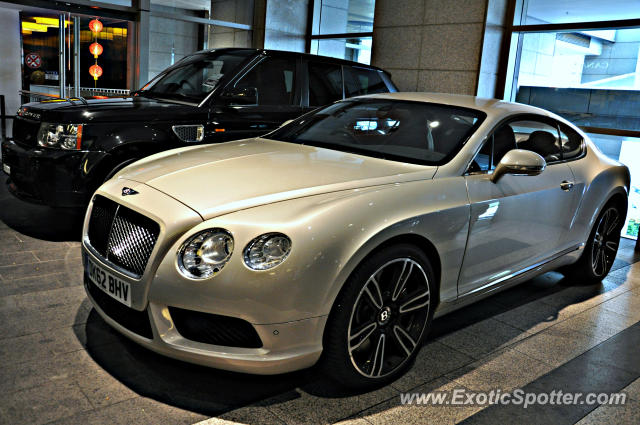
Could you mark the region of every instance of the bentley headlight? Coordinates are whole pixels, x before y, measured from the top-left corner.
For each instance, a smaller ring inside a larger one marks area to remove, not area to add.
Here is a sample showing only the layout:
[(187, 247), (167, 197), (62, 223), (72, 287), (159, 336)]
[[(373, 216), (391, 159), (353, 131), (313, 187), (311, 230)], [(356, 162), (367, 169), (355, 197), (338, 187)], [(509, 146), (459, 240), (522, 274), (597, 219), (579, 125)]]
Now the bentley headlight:
[(234, 241), (232, 236), (224, 229), (215, 228), (200, 232), (193, 236), (183, 244), (178, 253), (178, 263), (180, 272), (187, 277), (194, 279), (204, 279), (212, 276), (219, 272), (228, 262), (232, 254), (234, 246)]
[(83, 124), (61, 124), (47, 123), (43, 122), (40, 127), (37, 138), (38, 145), (43, 147), (58, 148), (69, 150), (81, 150)]
[(250, 242), (244, 250), (244, 260), (246, 265), (250, 268), (256, 270), (266, 270), (275, 267), (283, 262), (288, 256), (291, 250), (291, 240), (286, 235), (279, 233), (268, 233), (257, 237)]

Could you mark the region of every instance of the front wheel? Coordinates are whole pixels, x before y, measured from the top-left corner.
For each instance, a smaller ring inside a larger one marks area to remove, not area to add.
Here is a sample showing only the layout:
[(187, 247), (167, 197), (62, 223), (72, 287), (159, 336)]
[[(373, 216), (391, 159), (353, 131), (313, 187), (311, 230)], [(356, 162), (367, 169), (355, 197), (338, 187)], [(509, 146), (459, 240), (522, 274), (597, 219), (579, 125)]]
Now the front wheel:
[(365, 260), (350, 277), (335, 304), (327, 324), (323, 357), (324, 368), (329, 375), (346, 386), (354, 388), (365, 388), (390, 382), (404, 372), (413, 362), (429, 329), (436, 300), (434, 274), (429, 260), (424, 253), (413, 245), (403, 244), (384, 249)]
[(620, 239), (620, 235), (624, 221), (624, 215), (622, 214), (619, 206), (612, 204), (608, 204), (602, 210), (595, 223), (581, 257), (575, 264), (567, 268), (567, 274), (571, 277), (586, 283), (591, 283), (598, 282), (605, 278), (611, 269), (616, 257)]

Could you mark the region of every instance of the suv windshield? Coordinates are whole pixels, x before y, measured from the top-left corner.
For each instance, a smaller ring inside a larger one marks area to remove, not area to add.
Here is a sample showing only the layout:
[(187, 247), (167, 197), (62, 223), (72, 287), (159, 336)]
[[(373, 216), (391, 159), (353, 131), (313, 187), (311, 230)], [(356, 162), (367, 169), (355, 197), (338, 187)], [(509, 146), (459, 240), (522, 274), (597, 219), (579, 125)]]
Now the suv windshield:
[(471, 134), (477, 129), (486, 115), (481, 111), (433, 103), (372, 99), (358, 99), (340, 102), (306, 115), (287, 125), (263, 137), (274, 140), (321, 147), (399, 161), (430, 165), (440, 165), (449, 161), (458, 151)]
[(145, 96), (183, 100), (197, 103), (201, 101), (214, 89), (225, 74), (231, 72), (255, 52), (254, 50), (238, 50), (196, 54), (186, 57), (150, 82), (141, 90), (140, 95)]

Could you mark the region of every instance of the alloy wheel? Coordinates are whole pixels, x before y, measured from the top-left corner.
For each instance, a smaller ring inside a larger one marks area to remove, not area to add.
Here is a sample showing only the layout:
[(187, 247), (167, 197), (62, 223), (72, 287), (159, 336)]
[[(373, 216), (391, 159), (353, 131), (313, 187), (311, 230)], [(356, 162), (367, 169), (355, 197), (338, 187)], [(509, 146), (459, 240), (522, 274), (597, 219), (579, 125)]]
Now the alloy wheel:
[(369, 378), (381, 378), (392, 373), (403, 365), (417, 349), (428, 320), (431, 302), (428, 278), (420, 264), (411, 258), (399, 258), (388, 262), (379, 268), (369, 277), (358, 295), (352, 309), (348, 330), (348, 340), (347, 344), (351, 361), (353, 365), (359, 373)]
[(592, 243), (591, 267), (594, 274), (599, 277), (603, 277), (607, 274), (614, 262), (618, 247), (620, 237), (619, 232), (620, 220), (620, 216), (616, 208), (610, 207), (604, 213), (598, 222)]

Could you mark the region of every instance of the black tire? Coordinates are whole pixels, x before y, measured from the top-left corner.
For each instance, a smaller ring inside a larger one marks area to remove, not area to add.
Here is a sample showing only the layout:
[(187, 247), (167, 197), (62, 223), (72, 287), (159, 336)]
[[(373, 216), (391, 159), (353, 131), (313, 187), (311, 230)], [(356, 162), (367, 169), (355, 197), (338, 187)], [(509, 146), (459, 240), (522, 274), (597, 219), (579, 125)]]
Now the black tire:
[(324, 336), (324, 345), (321, 367), (326, 374), (345, 387), (356, 389), (372, 388), (393, 381), (412, 365), (430, 328), (437, 298), (437, 287), (432, 266), (424, 252), (410, 244), (398, 244), (381, 250), (364, 260), (351, 275), (337, 298), (328, 320)]
[(563, 269), (562, 272), (568, 277), (579, 283), (590, 284), (597, 283), (604, 279), (611, 269), (616, 256), (619, 244), (621, 231), (624, 224), (624, 219), (625, 215), (617, 203), (609, 202), (602, 210), (598, 216), (591, 231), (583, 252), (579, 260), (575, 263)]

